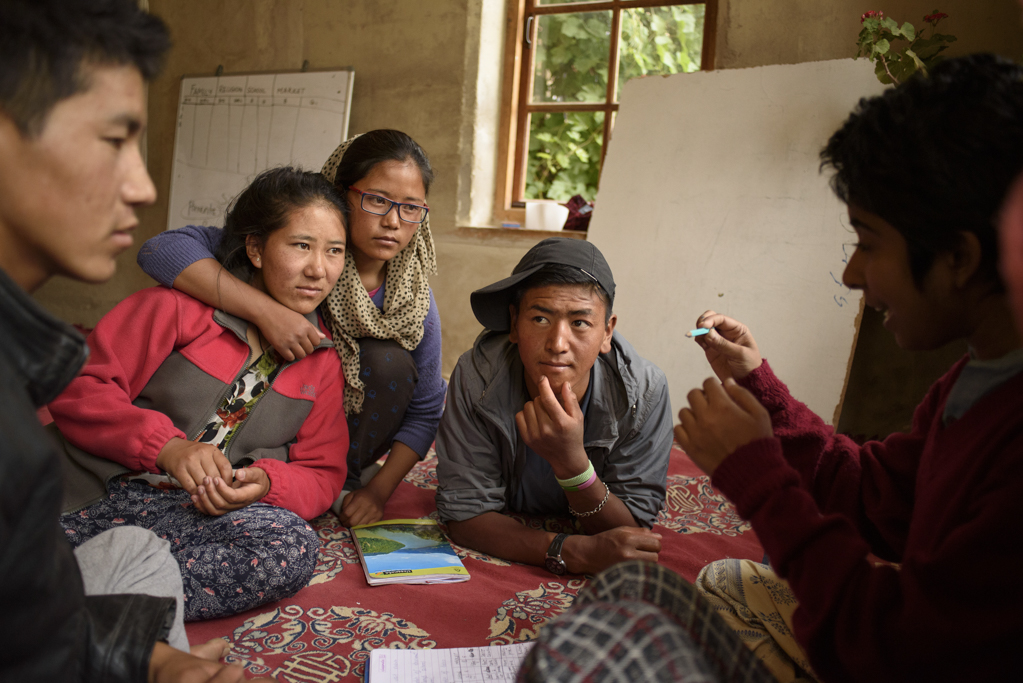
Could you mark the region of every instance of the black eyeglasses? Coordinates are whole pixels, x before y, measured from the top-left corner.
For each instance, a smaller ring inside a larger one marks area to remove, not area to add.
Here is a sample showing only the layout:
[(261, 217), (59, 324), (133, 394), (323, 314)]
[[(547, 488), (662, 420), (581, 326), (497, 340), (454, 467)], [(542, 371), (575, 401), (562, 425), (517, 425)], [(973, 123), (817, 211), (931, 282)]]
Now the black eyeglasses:
[(348, 188), (361, 196), (361, 208), (371, 214), (383, 216), (390, 212), (392, 207), (398, 206), (398, 214), (401, 220), (412, 223), (422, 223), (428, 214), (429, 206), (397, 202), (382, 196), (365, 192), (353, 186)]

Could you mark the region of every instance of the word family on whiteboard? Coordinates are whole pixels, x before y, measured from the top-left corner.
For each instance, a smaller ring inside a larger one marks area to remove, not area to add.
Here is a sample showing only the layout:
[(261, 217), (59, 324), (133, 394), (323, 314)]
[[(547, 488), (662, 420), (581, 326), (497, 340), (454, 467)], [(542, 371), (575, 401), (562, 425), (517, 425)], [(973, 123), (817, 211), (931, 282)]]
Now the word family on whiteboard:
[(260, 171), (288, 164), (316, 172), (347, 134), (353, 78), (352, 70), (182, 78), (179, 102), (167, 229), (193, 225), (222, 225), (225, 211), (232, 199), (244, 189)]

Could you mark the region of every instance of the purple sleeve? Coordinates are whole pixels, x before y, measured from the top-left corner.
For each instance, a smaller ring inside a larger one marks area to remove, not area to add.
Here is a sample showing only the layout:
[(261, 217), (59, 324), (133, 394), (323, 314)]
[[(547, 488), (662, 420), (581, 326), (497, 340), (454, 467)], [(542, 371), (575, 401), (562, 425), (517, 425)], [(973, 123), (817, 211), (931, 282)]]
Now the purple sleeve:
[(167, 287), (172, 287), (174, 281), (186, 267), (199, 260), (206, 258), (213, 258), (222, 236), (221, 228), (213, 226), (187, 226), (179, 229), (163, 232), (147, 240), (142, 246), (137, 257), (137, 263), (145, 273)]
[[(418, 381), (401, 425), (394, 439), (405, 444), (423, 458), (434, 441), (444, 405), (447, 385), (441, 374), (441, 327), (439, 314), (431, 289), (430, 294), (430, 305), (424, 323), (424, 335), (419, 345), (410, 353), (418, 371)], [(382, 307), (385, 287), (381, 287), (373, 300), (378, 307)]]

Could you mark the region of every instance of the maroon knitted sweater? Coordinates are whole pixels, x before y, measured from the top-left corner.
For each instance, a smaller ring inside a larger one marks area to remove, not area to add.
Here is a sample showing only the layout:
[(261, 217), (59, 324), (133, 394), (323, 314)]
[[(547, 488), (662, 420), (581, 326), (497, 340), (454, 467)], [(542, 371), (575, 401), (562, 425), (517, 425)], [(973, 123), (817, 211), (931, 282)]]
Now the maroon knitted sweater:
[[(961, 418), (945, 426), (941, 417), (947, 396), (967, 359), (963, 359), (933, 386), (915, 413), (912, 430), (861, 446), (834, 431), (790, 394), (765, 363), (743, 381), (771, 413), (775, 438), (758, 440), (735, 451), (714, 472), (713, 481), (736, 505), (740, 514), (751, 522), (778, 573), (788, 580), (801, 605), (794, 615), (795, 638), (805, 647), (817, 674), (827, 681), (914, 681), (1023, 680), (1023, 658), (1016, 652), (1023, 630), (1023, 470), (1023, 374), (1017, 375), (977, 401)], [(901, 564), (899, 568), (870, 561), (870, 553)]]

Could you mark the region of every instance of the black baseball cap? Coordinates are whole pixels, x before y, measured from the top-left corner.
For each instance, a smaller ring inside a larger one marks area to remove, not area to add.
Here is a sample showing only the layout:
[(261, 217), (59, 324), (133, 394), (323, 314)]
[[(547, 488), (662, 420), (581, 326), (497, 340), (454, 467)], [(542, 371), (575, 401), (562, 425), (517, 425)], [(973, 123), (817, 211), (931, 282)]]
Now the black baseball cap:
[(508, 331), (510, 327), (509, 307), (513, 302), (517, 286), (545, 266), (555, 264), (574, 267), (603, 289), (613, 306), (615, 285), (611, 271), (601, 252), (591, 243), (584, 240), (558, 237), (545, 239), (530, 249), (515, 267), (511, 276), (493, 284), (473, 292), (470, 296), (471, 307), (477, 320), (486, 328), (500, 332)]

